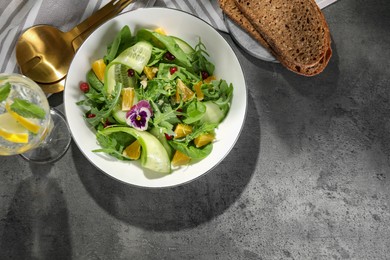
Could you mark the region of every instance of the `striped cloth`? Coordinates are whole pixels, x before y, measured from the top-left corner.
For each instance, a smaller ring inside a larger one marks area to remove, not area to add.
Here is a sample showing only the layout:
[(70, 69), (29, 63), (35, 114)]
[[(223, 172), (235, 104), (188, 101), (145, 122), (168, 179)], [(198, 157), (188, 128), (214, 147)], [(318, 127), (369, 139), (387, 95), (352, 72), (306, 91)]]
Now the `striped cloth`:
[[(18, 72), (15, 55), (15, 44), (21, 32), (30, 27), (37, 24), (49, 24), (54, 26), (66, 32), (85, 19), (97, 10), (106, 4), (111, 0), (97, 0), (93, 1), (85, 0), (16, 0), (4, 1), (0, 1), (0, 72)], [(217, 29), (222, 31), (227, 32), (223, 19), (222, 12), (218, 5), (218, 0), (136, 0), (122, 11), (123, 12), (143, 7), (155, 6), (172, 8), (182, 10), (195, 15), (199, 17)], [(321, 9), (337, 0), (316, 0)]]

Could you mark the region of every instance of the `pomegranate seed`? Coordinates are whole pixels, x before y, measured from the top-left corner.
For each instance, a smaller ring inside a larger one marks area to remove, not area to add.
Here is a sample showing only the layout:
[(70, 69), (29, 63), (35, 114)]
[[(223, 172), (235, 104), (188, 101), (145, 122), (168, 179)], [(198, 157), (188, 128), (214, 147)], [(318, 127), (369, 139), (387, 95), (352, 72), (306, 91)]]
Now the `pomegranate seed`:
[(111, 124), (107, 118), (103, 126), (105, 128), (109, 126), (110, 124), (111, 126)]
[(170, 73), (171, 75), (175, 73), (178, 69), (177, 67), (171, 67), (170, 69)]
[[(178, 110), (177, 108), (177, 112), (181, 113), (182, 111), (183, 113), (183, 109), (179, 108)], [(181, 119), (182, 117), (182, 115), (177, 115), (177, 118)]]
[(96, 115), (92, 113), (91, 113), (87, 115), (87, 118), (94, 118)]
[(166, 59), (171, 61), (175, 59), (175, 56), (169, 52), (168, 51), (165, 55), (165, 57)]
[(173, 136), (169, 135), (166, 133), (165, 134), (165, 138), (168, 140), (172, 140)]
[(201, 71), (201, 76), (203, 80), (204, 80), (209, 77), (209, 75), (207, 71)]
[(80, 90), (85, 93), (89, 91), (89, 87), (88, 83), (84, 82), (81, 82), (79, 88), (80, 86)]
[(129, 77), (133, 77), (135, 75), (135, 71), (132, 69), (128, 69), (127, 73)]

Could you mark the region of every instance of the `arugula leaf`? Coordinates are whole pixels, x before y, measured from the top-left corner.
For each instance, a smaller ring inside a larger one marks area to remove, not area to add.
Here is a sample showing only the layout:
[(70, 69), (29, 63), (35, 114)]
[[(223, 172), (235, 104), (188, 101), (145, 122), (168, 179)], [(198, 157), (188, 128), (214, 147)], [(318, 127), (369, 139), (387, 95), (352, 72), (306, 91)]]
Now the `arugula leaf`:
[(106, 99), (104, 95), (100, 93), (87, 93), (84, 95), (88, 98), (77, 102), (76, 103), (77, 105), (82, 106), (93, 107), (97, 107), (101, 106), (105, 104)]
[(93, 126), (95, 127), (101, 122), (107, 118), (108, 118), (118, 102), (121, 93), (122, 85), (123, 84), (119, 83), (115, 85), (114, 96), (112, 99), (106, 99), (106, 106), (99, 110), (100, 109), (96, 107), (92, 107), (90, 113), (95, 114), (95, 117), (90, 118), (86, 118), (87, 122)]
[[(173, 80), (178, 77), (179, 78), (184, 81), (186, 80), (190, 80), (199, 81), (200, 77), (189, 71), (185, 68), (180, 66), (169, 63), (160, 63), (158, 69), (157, 78)], [(172, 67), (176, 67), (177, 71), (171, 75), (170, 71)]]
[(99, 132), (97, 132), (96, 137), (98, 142), (102, 148), (93, 150), (92, 152), (103, 152), (121, 160), (128, 160), (128, 158), (122, 155), (121, 151), (123, 150), (123, 146), (119, 145), (118, 146), (118, 141), (114, 138), (110, 137), (112, 136), (105, 135)]
[(97, 104), (101, 104), (104, 103), (106, 98), (105, 97), (102, 93), (95, 93), (97, 92), (93, 93), (92, 91), (89, 92), (84, 95), (91, 101), (96, 105), (93, 106), (97, 106)]
[(8, 82), (4, 84), (5, 85), (0, 86), (0, 102), (4, 101), (8, 96), (11, 90), (11, 84)]
[(152, 54), (148, 64), (146, 65), (148, 66), (152, 66), (159, 62), (163, 57), (166, 52), (166, 50), (158, 48), (154, 46), (153, 46), (152, 50)]
[(233, 95), (233, 86), (231, 83), (229, 84), (224, 80), (215, 80), (210, 83), (201, 85), (202, 91), (205, 97), (204, 100), (207, 101), (211, 100), (212, 101), (217, 104), (220, 108), (225, 114), (228, 112)]
[(230, 105), (233, 95), (233, 86), (230, 82), (229, 86), (225, 80), (220, 80), (219, 89), (220, 95), (218, 99), (213, 102), (216, 103), (224, 113), (226, 115), (229, 109), (230, 109)]
[(205, 56), (209, 56), (210, 55), (206, 52), (206, 48), (204, 44), (202, 43), (200, 37), (198, 43), (195, 47), (195, 52), (193, 53), (192, 62), (192, 66), (194, 71), (198, 73), (202, 71), (207, 71), (209, 75), (213, 75), (215, 69), (215, 65), (208, 60)]
[(213, 147), (212, 143), (210, 143), (200, 148), (196, 148), (195, 146), (191, 145), (189, 145), (175, 141), (169, 141), (169, 143), (174, 149), (179, 151), (188, 156), (195, 159), (202, 159), (208, 156), (211, 152)]
[(140, 89), (139, 91), (139, 95), (141, 99), (151, 100), (155, 101), (160, 99), (162, 97), (169, 96), (171, 95), (169, 85), (170, 82), (165, 80), (155, 78), (153, 79), (148, 81), (147, 85), (147, 89)]
[(46, 114), (44, 110), (42, 108), (35, 104), (23, 99), (15, 98), (13, 103), (11, 105), (11, 110), (15, 112), (21, 116), (28, 118), (35, 118), (44, 119)]
[(156, 103), (152, 101), (151, 103), (153, 108), (154, 113), (154, 117), (153, 118), (152, 123), (155, 127), (159, 127), (163, 129), (164, 133), (166, 133), (169, 135), (173, 135), (174, 133), (172, 129), (173, 129), (174, 124), (176, 124), (180, 122), (181, 121), (177, 118), (178, 112), (170, 107), (172, 106), (165, 104), (162, 108), (163, 111), (160, 110)]

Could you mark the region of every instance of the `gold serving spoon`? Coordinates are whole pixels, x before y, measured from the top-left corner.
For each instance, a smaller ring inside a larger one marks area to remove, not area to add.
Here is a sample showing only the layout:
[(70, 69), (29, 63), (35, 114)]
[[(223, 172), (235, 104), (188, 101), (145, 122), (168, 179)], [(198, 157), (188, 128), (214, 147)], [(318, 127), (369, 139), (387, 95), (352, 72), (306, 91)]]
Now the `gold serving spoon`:
[(65, 78), (74, 54), (91, 32), (103, 23), (116, 15), (132, 2), (132, 0), (112, 0), (102, 8), (68, 32), (63, 32), (56, 28), (48, 25), (39, 25), (31, 27), (21, 35), (16, 44), (16, 57), (21, 73), (38, 83), (42, 88), (45, 93), (55, 93), (63, 91)]

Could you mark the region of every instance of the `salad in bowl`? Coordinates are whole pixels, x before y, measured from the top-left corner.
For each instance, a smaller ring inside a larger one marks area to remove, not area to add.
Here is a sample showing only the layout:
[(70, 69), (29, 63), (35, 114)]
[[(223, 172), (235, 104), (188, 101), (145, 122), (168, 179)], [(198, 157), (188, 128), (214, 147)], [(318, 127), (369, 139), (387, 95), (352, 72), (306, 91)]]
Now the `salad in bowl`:
[[(163, 8), (149, 8), (128, 12), (114, 18), (96, 30), (79, 49), (69, 69), (64, 92), (65, 113), (75, 142), (86, 157), (99, 169), (118, 180), (134, 185), (148, 187), (168, 187), (188, 182), (202, 175), (217, 165), (229, 152), (236, 142), (242, 127), (246, 111), (246, 88), (241, 67), (232, 49), (217, 31), (200, 19), (181, 11)], [(181, 26), (171, 27), (178, 22)]]
[(86, 98), (76, 103), (86, 108), (85, 119), (90, 126), (94, 128), (97, 140), (102, 148), (93, 151), (104, 152), (120, 160), (140, 160), (141, 166), (150, 170), (162, 173), (171, 173), (173, 167), (183, 166), (206, 157), (211, 153), (216, 129), (228, 113), (233, 95), (233, 86), (222, 79), (217, 79), (214, 75), (215, 65), (207, 59), (208, 54), (201, 38), (194, 48), (178, 37), (166, 35), (164, 29), (158, 27), (154, 30), (143, 28), (133, 34), (128, 26), (124, 26), (109, 46), (104, 57), (94, 61), (86, 76), (86, 82), (80, 82), (80, 89)]

